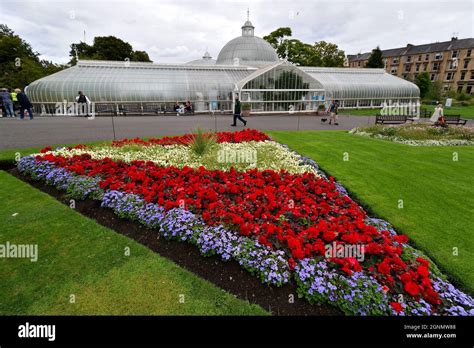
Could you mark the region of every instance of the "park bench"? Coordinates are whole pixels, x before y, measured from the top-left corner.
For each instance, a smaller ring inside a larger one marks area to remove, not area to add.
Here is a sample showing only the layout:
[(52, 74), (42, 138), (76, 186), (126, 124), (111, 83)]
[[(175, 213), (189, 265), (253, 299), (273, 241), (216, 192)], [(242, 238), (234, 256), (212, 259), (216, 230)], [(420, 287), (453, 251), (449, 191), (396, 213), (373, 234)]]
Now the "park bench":
[(161, 104), (155, 103), (143, 103), (143, 114), (153, 114), (157, 115), (162, 112)]
[(141, 115), (143, 111), (142, 108), (141, 104), (137, 103), (133, 103), (129, 104), (124, 104), (122, 105), (122, 109), (120, 110), (125, 117), (128, 114), (139, 114)]
[(466, 125), (467, 121), (466, 119), (461, 119), (460, 115), (459, 114), (457, 115), (446, 115), (444, 116), (446, 123), (447, 124)]
[(376, 118), (375, 123), (378, 124), (403, 124), (407, 122), (408, 121), (413, 121), (413, 118), (411, 118), (405, 115), (376, 115)]
[(95, 112), (100, 115), (103, 114), (112, 114), (116, 115), (117, 113), (117, 109), (115, 104), (96, 104), (95, 107)]

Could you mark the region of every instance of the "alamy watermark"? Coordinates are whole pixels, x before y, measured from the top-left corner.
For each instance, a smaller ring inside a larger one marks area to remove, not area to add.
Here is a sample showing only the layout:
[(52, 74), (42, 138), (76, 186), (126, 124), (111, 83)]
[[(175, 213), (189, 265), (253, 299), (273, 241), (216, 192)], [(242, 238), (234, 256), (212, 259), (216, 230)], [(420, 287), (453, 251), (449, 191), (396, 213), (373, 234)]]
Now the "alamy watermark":
[(231, 149), (222, 149), (218, 151), (218, 163), (243, 163), (247, 164), (251, 167), (257, 167), (257, 151), (252, 149), (241, 149), (237, 150)]
[(96, 114), (95, 109), (95, 102), (86, 103), (70, 102), (65, 101), (61, 102), (55, 103), (55, 116), (81, 116), (86, 117), (89, 119), (94, 119)]
[(401, 116), (420, 117), (420, 106), (421, 106), (419, 102), (407, 102), (401, 103), (389, 101), (388, 103), (384, 102), (381, 106), (382, 107), (380, 113), (383, 116)]
[(38, 259), (38, 244), (17, 244), (11, 243), (8, 241), (4, 244), (0, 244), (0, 258), (23, 258), (30, 259), (31, 262), (36, 262)]
[(356, 244), (337, 244), (335, 241), (331, 244), (325, 244), (325, 258), (354, 258), (360, 262), (364, 261), (365, 257), (365, 249), (364, 245)]

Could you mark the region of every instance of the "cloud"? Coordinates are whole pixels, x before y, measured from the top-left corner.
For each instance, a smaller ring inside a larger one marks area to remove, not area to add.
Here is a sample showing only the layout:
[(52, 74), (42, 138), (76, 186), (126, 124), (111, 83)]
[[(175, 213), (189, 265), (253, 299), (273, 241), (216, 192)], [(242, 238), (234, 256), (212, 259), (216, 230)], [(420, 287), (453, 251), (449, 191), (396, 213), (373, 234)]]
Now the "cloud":
[(241, 27), (246, 18), (246, 9), (250, 7), (250, 18), (256, 28), (256, 35), (263, 36), (279, 27), (288, 26), (292, 28), (294, 37), (309, 43), (323, 40), (335, 43), (348, 54), (369, 51), (377, 45), (383, 48), (405, 47), (407, 43), (416, 44), (448, 40), (454, 32), (461, 37), (473, 37), (473, 1), (457, 0), (452, 1), (436, 0), (407, 1), (401, 0), (334, 0), (330, 1), (280, 0), (243, 1), (239, 0), (162, 0), (158, 1), (138, 0), (80, 0), (2, 0), (0, 7), (0, 23), (5, 23), (28, 42), (45, 58), (62, 64), (69, 60), (70, 43), (82, 41), (86, 31), (86, 42), (91, 43), (95, 36), (113, 35), (131, 43), (136, 50), (146, 50), (154, 62), (169, 63), (178, 63), (200, 58), (207, 49), (215, 59), (221, 48), (231, 39), (241, 34)]

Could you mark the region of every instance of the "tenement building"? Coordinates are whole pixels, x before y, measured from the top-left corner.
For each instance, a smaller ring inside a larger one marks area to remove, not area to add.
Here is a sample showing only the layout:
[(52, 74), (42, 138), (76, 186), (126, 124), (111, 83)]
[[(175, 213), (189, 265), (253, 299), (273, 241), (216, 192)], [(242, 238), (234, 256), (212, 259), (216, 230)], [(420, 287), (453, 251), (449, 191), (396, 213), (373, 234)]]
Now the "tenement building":
[[(382, 54), (386, 72), (391, 74), (409, 80), (413, 80), (420, 72), (428, 72), (432, 81), (441, 81), (443, 85), (444, 90), (453, 90), (473, 94), (474, 92), (474, 63), (473, 59), (474, 43), (474, 38), (459, 39), (454, 37), (449, 41), (432, 43), (420, 45), (414, 45), (408, 44), (406, 47), (382, 50)], [(364, 68), (371, 54), (371, 52), (348, 56), (349, 63), (349, 67), (356, 68)]]

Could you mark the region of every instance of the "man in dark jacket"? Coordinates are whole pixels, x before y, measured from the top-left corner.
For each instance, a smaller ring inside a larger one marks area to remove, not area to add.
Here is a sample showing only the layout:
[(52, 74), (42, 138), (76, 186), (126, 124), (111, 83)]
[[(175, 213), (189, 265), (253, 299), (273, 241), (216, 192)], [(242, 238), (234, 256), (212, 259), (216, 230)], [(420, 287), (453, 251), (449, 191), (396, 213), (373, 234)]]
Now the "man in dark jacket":
[(233, 117), (233, 124), (230, 125), (232, 126), (236, 126), (236, 123), (237, 119), (238, 119), (244, 123), (244, 126), (246, 126), (247, 122), (241, 116), (241, 103), (238, 96), (236, 96), (235, 103), (235, 105)]
[(26, 109), (28, 113), (31, 121), (33, 117), (32, 105), (28, 98), (26, 94), (19, 89), (14, 89), (17, 94), (17, 98), (19, 105), (20, 109), (20, 119), (24, 119), (24, 112)]

